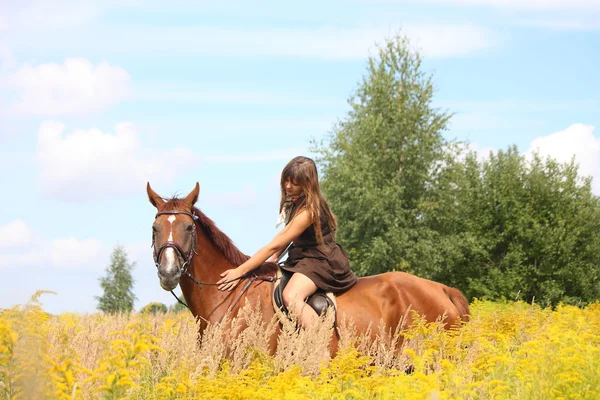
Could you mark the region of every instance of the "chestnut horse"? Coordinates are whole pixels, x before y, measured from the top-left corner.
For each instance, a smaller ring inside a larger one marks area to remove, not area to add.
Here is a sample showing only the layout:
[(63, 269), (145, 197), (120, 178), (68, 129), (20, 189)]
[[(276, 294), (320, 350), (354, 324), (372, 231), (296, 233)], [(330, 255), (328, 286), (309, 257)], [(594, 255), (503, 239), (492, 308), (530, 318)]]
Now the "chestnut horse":
[[(161, 287), (170, 292), (179, 284), (190, 311), (199, 322), (200, 336), (209, 323), (219, 323), (228, 311), (233, 318), (247, 301), (254, 308), (259, 302), (265, 324), (271, 321), (275, 313), (272, 302), (273, 281), (278, 268), (275, 263), (266, 263), (241, 280), (232, 291), (219, 291), (216, 285), (221, 273), (242, 263), (249, 258), (236, 248), (228, 236), (218, 229), (213, 221), (194, 206), (199, 196), (199, 184), (184, 198), (162, 199), (147, 183), (147, 192), (150, 203), (156, 207), (157, 213), (152, 228), (153, 235), (154, 258)], [(344, 317), (352, 319), (359, 335), (367, 331), (369, 324), (374, 332), (381, 321), (393, 331), (406, 315), (405, 323), (410, 324), (409, 307), (430, 321), (434, 321), (445, 315), (446, 330), (455, 325), (460, 320), (469, 321), (469, 303), (459, 290), (443, 284), (401, 272), (390, 272), (371, 276), (361, 277), (351, 289), (336, 296), (337, 307), (336, 324)], [(270, 341), (272, 353), (276, 350), (279, 326)], [(331, 343), (332, 356), (337, 352), (338, 335), (334, 334)]]

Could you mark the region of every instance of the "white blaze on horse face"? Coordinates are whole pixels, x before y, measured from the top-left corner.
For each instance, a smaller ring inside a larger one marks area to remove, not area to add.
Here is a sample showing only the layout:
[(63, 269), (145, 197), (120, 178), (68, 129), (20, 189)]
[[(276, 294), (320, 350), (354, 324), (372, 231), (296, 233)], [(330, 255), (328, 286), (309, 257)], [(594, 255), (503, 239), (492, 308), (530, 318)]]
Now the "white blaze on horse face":
[[(165, 272), (170, 273), (177, 271), (175, 264), (175, 256), (174, 249), (169, 247), (165, 250), (166, 260), (166, 264), (164, 268)], [(176, 219), (176, 215), (172, 215), (167, 218), (171, 225), (169, 234), (168, 241), (173, 241), (173, 223)]]
[(169, 221), (171, 225), (170, 229), (170, 233), (169, 236), (168, 241), (172, 241), (173, 239), (173, 231), (172, 227), (173, 223), (176, 219), (176, 216), (174, 215), (172, 215), (168, 217), (168, 221)]

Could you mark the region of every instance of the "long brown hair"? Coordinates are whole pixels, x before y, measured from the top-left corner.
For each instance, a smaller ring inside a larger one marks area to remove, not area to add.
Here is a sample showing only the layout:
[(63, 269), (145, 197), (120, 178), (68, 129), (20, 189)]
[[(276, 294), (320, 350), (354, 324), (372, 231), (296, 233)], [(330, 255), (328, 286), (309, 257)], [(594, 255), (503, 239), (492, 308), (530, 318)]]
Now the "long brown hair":
[[(323, 241), (322, 230), (320, 218), (323, 211), (325, 213), (328, 225), (333, 235), (337, 229), (337, 221), (326, 200), (321, 193), (319, 185), (318, 174), (315, 162), (310, 158), (302, 156), (297, 156), (290, 161), (284, 168), (281, 175), (281, 190), (280, 213), (286, 200), (285, 183), (288, 179), (293, 183), (301, 187), (304, 194), (303, 202), (313, 223), (318, 243), (322, 245)], [(298, 206), (297, 210), (302, 208)]]

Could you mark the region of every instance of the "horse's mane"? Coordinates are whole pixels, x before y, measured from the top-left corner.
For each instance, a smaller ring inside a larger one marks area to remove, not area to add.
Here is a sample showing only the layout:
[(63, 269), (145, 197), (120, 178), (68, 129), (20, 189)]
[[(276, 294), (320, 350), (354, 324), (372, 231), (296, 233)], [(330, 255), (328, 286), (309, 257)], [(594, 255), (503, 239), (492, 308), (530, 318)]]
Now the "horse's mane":
[[(237, 266), (243, 263), (251, 257), (244, 254), (235, 246), (230, 238), (218, 228), (214, 222), (201, 211), (197, 208), (193, 206), (193, 212), (198, 218), (197, 223), (207, 238), (223, 255), (228, 261)], [(164, 206), (164, 211), (172, 210), (184, 207), (183, 199), (174, 197), (167, 200)]]
[(236, 266), (240, 265), (250, 258), (249, 256), (242, 253), (228, 236), (218, 228), (214, 222), (201, 211), (197, 208), (193, 206), (193, 213), (199, 217), (198, 224), (205, 234), (209, 241), (210, 241), (221, 251), (225, 258)]

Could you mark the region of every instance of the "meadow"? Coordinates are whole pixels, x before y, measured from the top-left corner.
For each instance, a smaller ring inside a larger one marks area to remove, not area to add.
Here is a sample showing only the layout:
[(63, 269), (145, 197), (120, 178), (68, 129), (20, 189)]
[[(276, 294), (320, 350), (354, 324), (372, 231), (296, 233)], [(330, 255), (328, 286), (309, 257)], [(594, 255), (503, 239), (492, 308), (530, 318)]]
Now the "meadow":
[[(188, 312), (177, 313), (107, 315), (99, 313), (50, 315), (43, 310), (42, 292), (37, 292), (29, 303), (0, 310), (0, 399), (345, 399), (599, 399), (600, 392), (600, 302), (581, 307), (559, 305), (552, 309), (522, 302), (492, 302), (475, 300), (471, 305), (472, 319), (456, 330), (444, 331), (439, 323), (426, 323), (418, 318), (404, 333), (401, 353), (395, 355), (391, 350), (398, 337), (384, 335), (382, 327), (373, 327), (381, 333), (376, 342), (370, 344), (354, 333), (351, 321), (342, 323), (341, 350), (335, 358), (329, 358), (326, 339), (331, 330), (326, 322), (308, 331), (296, 331), (291, 324), (284, 326), (278, 350), (274, 357), (266, 354), (266, 335), (275, 326), (259, 327), (259, 310), (247, 308), (229, 331), (213, 324), (198, 342), (196, 322)], [(234, 340), (224, 340), (222, 335), (234, 332), (242, 318), (250, 327)]]

